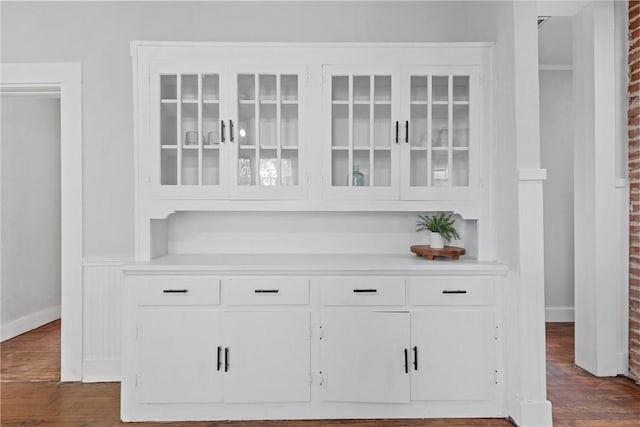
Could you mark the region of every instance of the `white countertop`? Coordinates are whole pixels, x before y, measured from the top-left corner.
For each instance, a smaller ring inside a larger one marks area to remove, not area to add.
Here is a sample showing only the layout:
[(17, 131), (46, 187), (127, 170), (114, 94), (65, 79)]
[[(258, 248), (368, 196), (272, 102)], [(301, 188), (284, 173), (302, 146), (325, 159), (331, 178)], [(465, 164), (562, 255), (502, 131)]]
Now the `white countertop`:
[(495, 262), (482, 262), (472, 259), (453, 260), (448, 258), (430, 260), (410, 254), (374, 254), (370, 255), (348, 254), (214, 254), (192, 254), (166, 255), (147, 262), (142, 262), (126, 265), (124, 271), (126, 275), (167, 274), (250, 274), (254, 275), (263, 273), (288, 275), (367, 274), (383, 275), (388, 274), (432, 274), (437, 275), (446, 274), (469, 275), (504, 275), (510, 270), (507, 265)]

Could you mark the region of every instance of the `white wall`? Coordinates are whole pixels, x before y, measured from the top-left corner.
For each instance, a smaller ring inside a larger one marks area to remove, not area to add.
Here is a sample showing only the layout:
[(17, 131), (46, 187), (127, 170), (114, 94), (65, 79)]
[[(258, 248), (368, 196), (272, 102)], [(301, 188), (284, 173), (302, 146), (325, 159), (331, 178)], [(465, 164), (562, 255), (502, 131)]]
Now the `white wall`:
[(22, 97), (3, 97), (1, 101), (2, 173), (1, 177), (2, 229), (2, 272), (1, 276), (2, 300), (2, 341), (60, 317), (61, 291), (60, 268), (60, 99), (42, 99)]
[[(229, 253), (309, 253), (318, 254), (335, 253), (337, 248), (340, 253), (408, 253), (410, 245), (429, 244), (426, 232), (416, 233), (417, 215), (430, 213), (386, 212), (181, 212), (170, 216), (167, 222), (169, 253), (206, 253), (210, 254)], [(467, 252), (466, 256), (477, 258), (477, 221), (465, 221), (456, 215), (456, 227), (462, 239), (452, 243), (457, 246), (464, 246)]]
[(573, 38), (572, 16), (553, 16), (539, 28), (538, 37), (539, 45), (540, 89), (541, 167), (547, 169), (547, 179), (544, 184), (544, 227), (545, 249), (545, 304), (547, 321), (574, 321), (574, 261), (573, 158)]
[(538, 34), (539, 49), (538, 56), (540, 67), (546, 67), (551, 66), (555, 67), (560, 66), (570, 67), (573, 62), (573, 36), (572, 17), (562, 16), (551, 16), (543, 25), (539, 27)]
[(547, 321), (573, 321), (574, 295), (574, 255), (573, 162), (573, 72), (569, 70), (540, 71), (540, 114), (541, 136), (541, 164), (547, 171), (547, 179), (544, 185), (544, 229), (545, 251), (545, 301)]
[(504, 2), (429, 2), (300, 2), (209, 2), (2, 2), (0, 22), (2, 62), (82, 62), (83, 72), (84, 205), (84, 256), (95, 258), (132, 257), (134, 252), (133, 189), (133, 127), (131, 59), (129, 53), (130, 40), (260, 41), (495, 41), (501, 24), (500, 12), (507, 6)]

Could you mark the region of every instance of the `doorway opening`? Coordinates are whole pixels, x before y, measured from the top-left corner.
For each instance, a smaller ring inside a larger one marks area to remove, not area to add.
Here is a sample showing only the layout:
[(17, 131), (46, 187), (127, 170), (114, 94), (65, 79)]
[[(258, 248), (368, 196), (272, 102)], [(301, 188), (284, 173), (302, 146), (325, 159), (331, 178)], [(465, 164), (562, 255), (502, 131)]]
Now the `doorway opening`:
[[(2, 94), (0, 98), (1, 160), (1, 198), (2, 212), (0, 238), (1, 243), (2, 311), (2, 380), (60, 380), (61, 259), (61, 253), (60, 122), (60, 92), (45, 95), (19, 94)], [(29, 354), (21, 354), (22, 334), (39, 328), (39, 338), (43, 344)]]
[[(60, 381), (81, 381), (82, 376), (83, 308), (82, 302), (83, 276), (82, 258), (83, 254), (83, 215), (82, 132), (82, 90), (81, 67), (80, 63), (17, 63), (1, 65), (0, 94), (5, 95), (59, 98), (60, 141), (59, 146), (59, 185), (60, 191), (59, 214), (60, 255), (59, 260), (61, 290), (60, 301)], [(15, 184), (2, 181), (3, 187)], [(0, 271), (4, 271), (5, 266), (0, 263)], [(0, 255), (5, 250), (0, 245)]]

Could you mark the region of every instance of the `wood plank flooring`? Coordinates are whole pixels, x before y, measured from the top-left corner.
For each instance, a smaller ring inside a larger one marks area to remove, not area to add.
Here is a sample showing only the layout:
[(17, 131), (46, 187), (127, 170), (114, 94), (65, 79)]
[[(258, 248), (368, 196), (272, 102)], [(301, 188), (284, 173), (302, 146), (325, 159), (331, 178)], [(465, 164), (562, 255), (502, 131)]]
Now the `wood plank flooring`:
[[(326, 427), (339, 426), (368, 427), (435, 427), (511, 426), (510, 421), (499, 419), (393, 420), (345, 420), (291, 421), (180, 423), (146, 423), (124, 424), (119, 421), (119, 398), (120, 388), (118, 383), (83, 384), (79, 383), (59, 383), (60, 323), (55, 322), (1, 344), (0, 425), (9, 426), (145, 426), (271, 427), (282, 426)], [(547, 368), (548, 396), (553, 404), (554, 427), (640, 427), (640, 387), (624, 377), (608, 378), (596, 378), (573, 365), (573, 324), (547, 324)]]
[(4, 382), (13, 381), (23, 382), (38, 381), (60, 381), (61, 322), (57, 320), (32, 331), (21, 335), (2, 343), (0, 347), (1, 358), (0, 381)]
[(548, 398), (553, 404), (554, 427), (640, 427), (640, 387), (627, 377), (599, 378), (592, 375), (574, 365), (574, 328), (572, 323), (549, 323), (546, 328), (547, 332), (547, 382)]

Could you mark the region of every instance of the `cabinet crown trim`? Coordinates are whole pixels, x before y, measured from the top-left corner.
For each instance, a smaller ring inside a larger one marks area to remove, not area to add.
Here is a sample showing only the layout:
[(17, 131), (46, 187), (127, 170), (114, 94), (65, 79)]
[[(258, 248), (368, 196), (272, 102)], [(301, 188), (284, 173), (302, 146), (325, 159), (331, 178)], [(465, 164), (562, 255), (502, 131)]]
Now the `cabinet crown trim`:
[(306, 47), (333, 47), (338, 48), (342, 47), (347, 48), (369, 47), (384, 48), (443, 48), (447, 49), (453, 47), (493, 47), (496, 42), (196, 42), (182, 41), (178, 42), (172, 41), (151, 41), (135, 40), (130, 43), (131, 52), (134, 53), (137, 48), (144, 47), (248, 47), (291, 47), (295, 48)]

